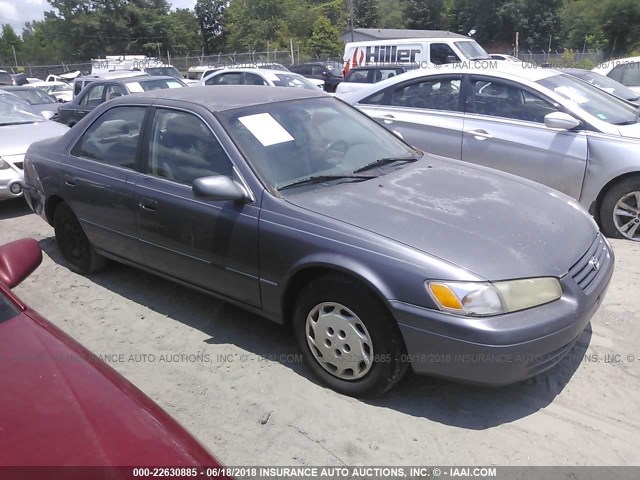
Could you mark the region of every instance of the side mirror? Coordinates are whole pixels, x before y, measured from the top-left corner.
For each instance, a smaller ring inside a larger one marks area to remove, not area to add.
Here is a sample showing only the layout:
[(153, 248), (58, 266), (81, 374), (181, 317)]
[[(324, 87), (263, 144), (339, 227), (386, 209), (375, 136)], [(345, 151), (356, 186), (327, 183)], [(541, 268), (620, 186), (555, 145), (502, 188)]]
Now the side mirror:
[(46, 110), (41, 112), (41, 116), (45, 118), (47, 120), (49, 120), (55, 116), (55, 112), (48, 110)]
[(554, 113), (547, 114), (544, 118), (544, 122), (546, 127), (551, 129), (566, 130), (571, 130), (580, 126), (582, 124), (579, 120), (568, 114), (563, 112), (552, 112)]
[(216, 176), (202, 177), (195, 180), (192, 187), (194, 194), (198, 197), (202, 197), (209, 200), (226, 201), (247, 201), (249, 197), (244, 187), (239, 184), (230, 178), (225, 176), (217, 175)]
[(8, 288), (13, 288), (18, 285), (32, 273), (40, 264), (42, 260), (42, 253), (39, 245), (36, 240), (29, 238), (25, 238), (0, 246), (0, 282), (4, 283)]

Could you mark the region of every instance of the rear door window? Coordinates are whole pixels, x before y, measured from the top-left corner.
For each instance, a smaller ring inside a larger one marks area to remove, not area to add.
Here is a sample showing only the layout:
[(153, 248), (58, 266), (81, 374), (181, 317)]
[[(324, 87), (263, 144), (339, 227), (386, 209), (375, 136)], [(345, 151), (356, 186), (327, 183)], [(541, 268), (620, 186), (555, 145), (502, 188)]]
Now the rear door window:
[(98, 118), (86, 131), (71, 151), (71, 155), (92, 159), (110, 165), (134, 169), (139, 138), (147, 107), (139, 107), (123, 106), (110, 109)]
[(392, 92), (390, 102), (392, 106), (437, 110), (450, 111), (459, 111), (461, 76), (446, 76), (426, 79), (406, 84), (396, 88)]

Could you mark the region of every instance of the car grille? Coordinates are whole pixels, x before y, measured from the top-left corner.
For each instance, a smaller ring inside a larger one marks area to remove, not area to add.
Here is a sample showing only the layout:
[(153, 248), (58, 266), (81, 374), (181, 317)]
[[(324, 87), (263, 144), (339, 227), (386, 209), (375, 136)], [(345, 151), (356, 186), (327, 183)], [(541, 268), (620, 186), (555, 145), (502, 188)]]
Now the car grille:
[(582, 258), (570, 268), (569, 273), (574, 280), (582, 289), (585, 293), (589, 293), (597, 283), (596, 281), (609, 265), (611, 258), (604, 239), (601, 234), (598, 234), (594, 242)]
[(23, 162), (15, 162), (13, 163), (15, 167), (21, 170), (23, 170)]

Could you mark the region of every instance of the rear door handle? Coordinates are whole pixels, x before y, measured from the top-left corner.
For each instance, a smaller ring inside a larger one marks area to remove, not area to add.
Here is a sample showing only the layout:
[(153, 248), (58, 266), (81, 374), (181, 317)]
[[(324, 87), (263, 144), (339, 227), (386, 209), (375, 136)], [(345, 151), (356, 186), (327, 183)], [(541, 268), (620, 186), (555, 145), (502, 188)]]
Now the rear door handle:
[(146, 199), (141, 199), (139, 205), (142, 209), (149, 211), (156, 211), (158, 203), (154, 200)]
[(465, 133), (472, 135), (476, 139), (481, 141), (486, 139), (490, 139), (495, 138), (485, 130), (481, 129), (476, 129), (478, 130), (467, 130)]
[(389, 114), (384, 114), (386, 115), (380, 115), (379, 119), (380, 118), (381, 118), (385, 124), (391, 124), (395, 118), (393, 115)]
[(76, 185), (76, 178), (68, 175), (65, 175), (64, 177), (65, 181), (65, 185), (72, 187), (75, 187)]

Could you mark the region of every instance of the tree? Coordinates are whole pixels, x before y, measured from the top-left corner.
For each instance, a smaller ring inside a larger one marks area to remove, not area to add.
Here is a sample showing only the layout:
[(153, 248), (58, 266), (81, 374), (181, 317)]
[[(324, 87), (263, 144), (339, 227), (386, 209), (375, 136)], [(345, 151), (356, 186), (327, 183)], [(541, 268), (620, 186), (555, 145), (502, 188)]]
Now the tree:
[(513, 41), (521, 18), (521, 2), (527, 0), (484, 0), (480, 2), (473, 0), (452, 0), (450, 4), (449, 17), (450, 30), (466, 35), (472, 30), (476, 30), (475, 38), (480, 43), (495, 41)]
[(400, 0), (378, 0), (379, 10), (379, 14), (380, 18), (379, 25), (380, 28), (404, 28), (402, 9)]
[(194, 11), (187, 9), (178, 9), (169, 13), (168, 22), (169, 28), (166, 41), (167, 47), (174, 56), (184, 56), (192, 54), (199, 51), (202, 45), (201, 38), (199, 34), (198, 21)]
[(380, 15), (377, 0), (348, 0), (352, 2), (353, 14), (353, 28), (377, 28), (380, 20)]
[(199, 32), (201, 36), (205, 54), (209, 54), (220, 50), (223, 45), (223, 25), (225, 18), (225, 10), (228, 2), (225, 0), (197, 0), (195, 7), (195, 14), (197, 18), (197, 24)]
[[(20, 57), (21, 49), (23, 44), (22, 40), (15, 32), (11, 25), (7, 24), (2, 25), (2, 34), (0, 37), (0, 58), (2, 61), (0, 64), (14, 64), (14, 49), (15, 47), (16, 57)], [(22, 58), (18, 58), (20, 62)]]
[(447, 26), (447, 14), (444, 0), (401, 0), (402, 14), (403, 21), (406, 28), (415, 29), (440, 30), (446, 30)]
[(340, 30), (332, 25), (328, 18), (321, 16), (316, 20), (311, 37), (309, 41), (307, 49), (310, 54), (322, 58), (326, 58), (339, 55), (343, 47), (340, 37)]

